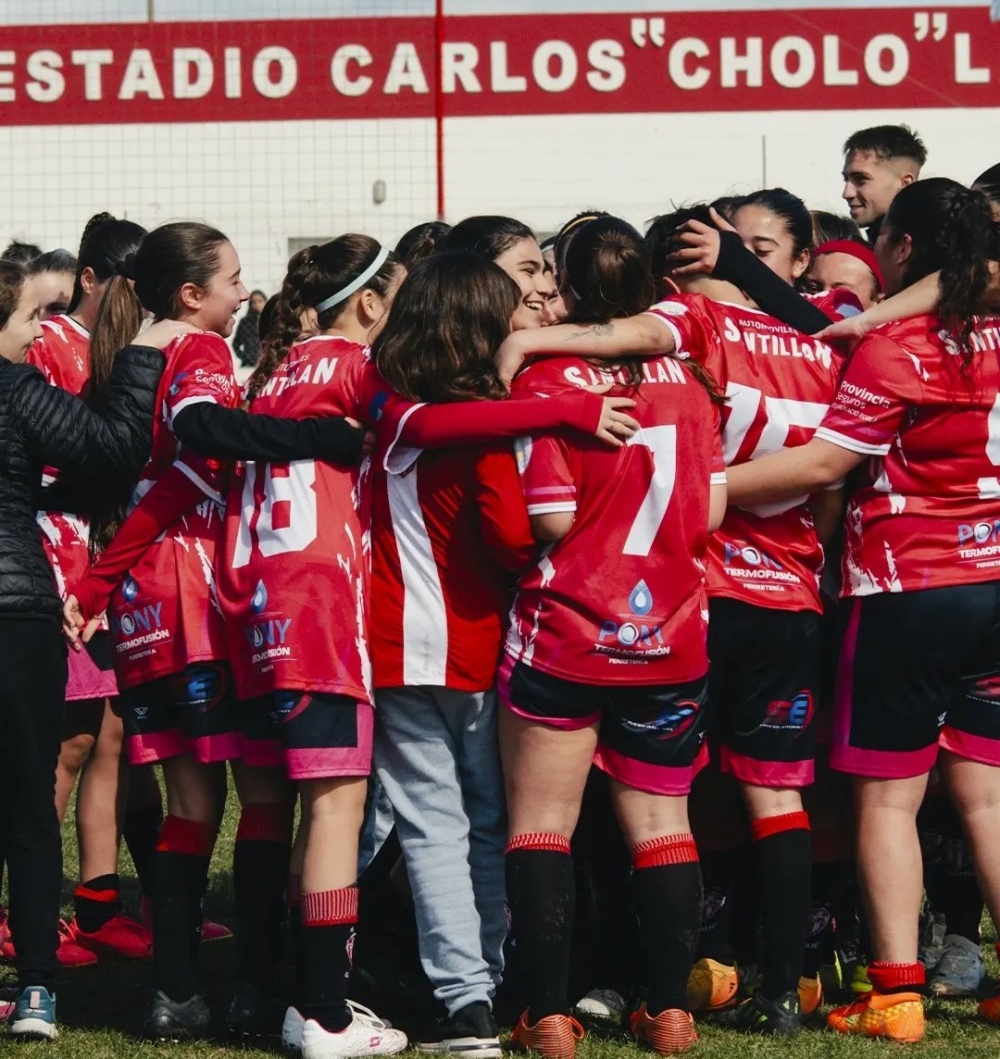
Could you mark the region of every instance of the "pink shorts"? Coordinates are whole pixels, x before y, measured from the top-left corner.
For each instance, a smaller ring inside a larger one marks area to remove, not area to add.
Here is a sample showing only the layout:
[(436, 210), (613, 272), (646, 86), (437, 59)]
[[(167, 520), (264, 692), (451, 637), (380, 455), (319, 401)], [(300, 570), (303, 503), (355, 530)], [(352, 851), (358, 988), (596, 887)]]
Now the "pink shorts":
[(68, 653), (68, 678), (65, 698), (67, 702), (113, 698), (119, 694), (115, 674), (111, 661), (109, 634), (105, 632), (98, 632), (89, 643), (79, 652), (71, 649)]
[(351, 696), (296, 690), (284, 690), (239, 703), (243, 762), (250, 767), (285, 767), (289, 779), (294, 781), (343, 777), (365, 777), (371, 773), (374, 726), (374, 707)]

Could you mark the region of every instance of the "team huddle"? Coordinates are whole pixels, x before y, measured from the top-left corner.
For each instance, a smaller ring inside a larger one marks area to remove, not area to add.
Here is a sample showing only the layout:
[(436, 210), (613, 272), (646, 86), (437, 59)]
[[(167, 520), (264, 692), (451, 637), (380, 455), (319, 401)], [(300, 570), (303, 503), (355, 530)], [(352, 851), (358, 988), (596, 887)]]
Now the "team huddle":
[[(984, 977), (978, 925), (984, 907), (1000, 922), (1000, 719), (1000, 477), (1000, 171), (995, 166), (972, 185), (918, 177), (927, 152), (907, 127), (861, 130), (845, 145), (845, 195), (854, 220), (814, 212), (782, 188), (675, 210), (652, 220), (645, 234), (605, 211), (579, 213), (546, 245), (516, 219), (485, 215), (413, 228), (393, 250), (360, 233), (298, 251), (259, 320), (260, 359), (241, 388), (227, 339), (247, 298), (236, 247), (209, 225), (177, 221), (149, 231), (101, 213), (86, 227), (63, 311), (40, 277), (58, 269), (0, 260), (0, 623), (13, 652), (4, 681), (1, 852), (9, 871), (10, 915), (0, 920), (0, 953), (16, 961), (20, 985), (8, 1004), (10, 1037), (56, 1037), (55, 970), (112, 955), (153, 959), (144, 1033), (155, 1040), (206, 1037), (212, 1019), (197, 972), (200, 942), (229, 934), (201, 912), (231, 770), (241, 809), (232, 866), (237, 991), (224, 1018), (235, 1037), (273, 1036), (306, 1059), (427, 1051), (498, 1059), (504, 1010), (513, 1011), (511, 1047), (572, 1059), (586, 1023), (626, 1024), (639, 1044), (666, 1056), (697, 1044), (696, 1017), (748, 1034), (793, 1035), (823, 1010), (832, 1031), (913, 1043), (924, 1036), (924, 994), (975, 995)], [(389, 831), (405, 872), (392, 874), (440, 1014), (434, 1033), (408, 1034), (349, 997), (364, 876)], [(72, 922), (59, 925), (60, 823), (77, 776), (81, 874)], [(124, 914), (116, 866), (123, 834), (143, 889), (139, 919)], [(576, 966), (578, 888), (596, 910), (588, 965)], [(979, 1003), (981, 1018), (1000, 1024), (1000, 996)]]

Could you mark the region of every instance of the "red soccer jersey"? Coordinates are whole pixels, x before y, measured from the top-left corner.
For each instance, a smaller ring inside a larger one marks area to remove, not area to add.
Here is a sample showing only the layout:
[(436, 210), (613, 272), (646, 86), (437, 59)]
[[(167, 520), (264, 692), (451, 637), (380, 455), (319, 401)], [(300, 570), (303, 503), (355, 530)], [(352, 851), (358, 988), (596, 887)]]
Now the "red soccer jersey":
[[(224, 543), (216, 567), (221, 602), (227, 625), (230, 656), (238, 697), (250, 698), (282, 689), (332, 693), (370, 702), (371, 682), (367, 621), (370, 551), (370, 511), (368, 462), (352, 469), (310, 459), (283, 464), (250, 462), (239, 466), (228, 491)], [(295, 345), (252, 404), (255, 413), (298, 419), (326, 416), (359, 416), (368, 361), (363, 347), (338, 336), (319, 336)]]
[[(678, 345), (707, 367), (729, 398), (723, 412), (723, 447), (726, 465), (737, 464), (807, 442), (820, 424), (837, 389), (841, 363), (828, 346), (755, 309), (714, 302), (697, 294), (668, 299), (649, 310), (671, 328)], [(823, 555), (805, 497), (744, 508), (729, 507), (722, 525), (710, 539), (708, 581), (710, 595), (730, 598), (773, 609), (822, 611), (819, 586)]]
[[(379, 424), (380, 439), (374, 463), (372, 558), (372, 651), (375, 688), (430, 685), (480, 692), (493, 686), (514, 582), (512, 575), (529, 564), (535, 550), (512, 451), (503, 445), (422, 451), (396, 442), (391, 409)], [(436, 408), (446, 414), (447, 404)]]
[(847, 510), (842, 594), (858, 596), (941, 587), (996, 580), (1000, 566), (1000, 420), (1000, 317), (980, 317), (970, 339), (977, 354), (968, 372), (937, 318), (923, 316), (881, 327), (866, 337), (854, 352), (832, 406), (816, 436), (860, 454), (874, 457), (868, 469), (868, 484), (854, 495)]
[[(90, 370), (90, 333), (69, 316), (61, 314), (42, 322), (43, 335), (29, 347), (26, 360), (41, 370), (48, 383), (66, 390), (75, 396), (80, 396), (89, 380)], [(89, 537), (87, 521), (70, 512), (38, 512), (38, 523), (41, 530), (43, 547), (54, 572), (59, 593), (65, 598), (66, 587), (85, 575), (89, 562)], [(56, 471), (47, 468), (47, 475), (52, 476)]]
[[(629, 411), (643, 427), (624, 447), (612, 450), (598, 442), (548, 436), (520, 442), (521, 481), (530, 515), (573, 511), (572, 528), (521, 578), (505, 649), (512, 659), (564, 679), (587, 684), (676, 684), (699, 678), (707, 671), (707, 599), (704, 581), (710, 484), (724, 484), (724, 469), (718, 445), (718, 417), (705, 390), (678, 360), (660, 357), (642, 363), (643, 382), (637, 390), (618, 385), (612, 393), (634, 397), (637, 406)], [(611, 378), (580, 359), (551, 358), (535, 362), (516, 378), (515, 387), (543, 394)]]
[(151, 456), (136, 487), (135, 502), (175, 463), (204, 490), (205, 500), (183, 516), (149, 548), (115, 590), (109, 610), (119, 686), (132, 687), (182, 671), (189, 663), (226, 658), (225, 635), (213, 570), (217, 540), (221, 537), (223, 508), (218, 467), (180, 446), (172, 430), (173, 417), (190, 404), (209, 402), (233, 409), (238, 400), (230, 350), (221, 337), (204, 331), (179, 337), (164, 349), (166, 363), (157, 393), (157, 412), (154, 418)]

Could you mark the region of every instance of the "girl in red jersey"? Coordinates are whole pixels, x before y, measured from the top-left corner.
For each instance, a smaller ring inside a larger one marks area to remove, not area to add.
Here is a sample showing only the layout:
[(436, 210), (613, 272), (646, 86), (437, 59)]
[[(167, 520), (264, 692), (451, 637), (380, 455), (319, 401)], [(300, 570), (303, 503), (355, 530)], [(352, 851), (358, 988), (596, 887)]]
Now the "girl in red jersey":
[[(917, 961), (917, 920), (923, 890), (916, 817), (935, 760), (963, 822), (988, 908), (1000, 916), (1000, 869), (995, 854), (1000, 794), (1000, 730), (995, 719), (1000, 598), (992, 543), (998, 496), (994, 419), (1000, 392), (1000, 318), (975, 316), (990, 282), (989, 260), (998, 258), (997, 233), (986, 198), (947, 179), (932, 179), (904, 188), (891, 204), (875, 248), (890, 296), (940, 269), (941, 297), (937, 314), (901, 321), (873, 332), (856, 348), (830, 411), (813, 440), (795, 451), (768, 456), (733, 471), (733, 497), (743, 503), (772, 501), (840, 479), (867, 460), (867, 483), (851, 500), (846, 518), (843, 593), (853, 601), (837, 681), (832, 763), (855, 777), (859, 866), (868, 904), (873, 956), (870, 997), (830, 1014), (829, 1024), (839, 1031), (915, 1042), (924, 1035), (921, 989), (925, 970)], [(1000, 1002), (995, 997), (979, 1005), (982, 1017), (1000, 1022)]]
[[(270, 865), (265, 875), (269, 881), (284, 875), (278, 869), (283, 815), (282, 806), (287, 804), (280, 782), (268, 768), (242, 770), (238, 784), (244, 804), (234, 865), (239, 923), (254, 918), (240, 909), (244, 899), (257, 898), (256, 943), (246, 948), (241, 942), (241, 976), (248, 988), (240, 993), (231, 1005), (229, 1021), (233, 1029), (266, 1026), (273, 1000), (267, 991), (266, 975), (273, 977), (274, 951), (259, 923), (262, 917), (272, 921), (275, 886), (262, 884), (265, 873), (258, 870), (254, 885), (244, 886), (241, 864), (252, 859), (259, 861), (267, 853)], [(67, 625), (73, 633), (85, 617), (100, 609), (100, 602), (128, 566), (133, 567), (122, 592), (137, 580), (135, 562), (156, 536), (201, 496), (198, 475), (191, 475), (191, 468), (174, 466), (148, 491), (80, 590), (80, 601), (71, 600), (67, 607)], [(255, 414), (250, 416), (202, 403), (181, 409), (174, 417), (173, 427), (182, 440), (212, 454), (269, 461), (294, 459), (323, 454), (321, 446), (296, 452), (289, 441), (282, 450), (272, 436), (280, 425), (290, 429), (281, 433), (308, 439), (312, 436), (305, 428), (318, 424), (343, 422), (335, 418), (295, 420)], [(627, 433), (632, 420), (615, 409), (631, 404), (620, 399), (602, 400), (592, 395), (579, 395), (585, 399), (572, 402), (522, 402), (515, 411), (492, 417), (492, 429), (499, 432), (558, 425), (587, 424), (586, 428), (613, 442), (612, 430)], [(393, 264), (376, 244), (361, 237), (350, 237), (365, 247), (374, 247), (372, 258), (344, 287), (325, 292), (322, 300), (309, 305), (310, 292), (289, 294), (285, 334), (291, 333), (287, 317), (299, 315), (303, 328), (329, 324), (329, 318), (316, 320), (315, 305), (341, 294), (345, 295), (338, 326), (345, 327), (351, 316), (358, 317), (379, 293), (373, 288), (383, 264), (391, 275)], [(387, 415), (385, 422), (399, 429), (401, 439), (420, 444), (448, 444), (490, 428), (490, 416), (481, 416), (478, 409), (456, 408), (435, 416), (432, 409), (409, 408), (405, 422), (397, 415), (398, 423)], [(200, 1031), (204, 1024), (204, 1004), (196, 995), (179, 1004), (173, 994), (163, 995), (162, 991), (155, 999), (151, 1030), (162, 1036)], [(255, 533), (277, 534), (288, 543), (295, 534), (280, 521), (291, 514), (278, 497), (277, 506), (264, 500), (259, 513), (247, 512)], [(273, 383), (273, 396), (292, 395), (296, 385), (312, 377), (312, 371), (304, 369)], [(371, 417), (387, 411), (391, 406), (377, 387), (359, 403)], [(324, 1031), (317, 1023), (316, 1048), (337, 1048), (344, 1039)], [(263, 382), (263, 373), (272, 369), (276, 357), (266, 357), (255, 382)], [(305, 746), (291, 757), (315, 758), (312, 750), (330, 750)], [(263, 612), (267, 604), (266, 585), (253, 599)], [(262, 746), (273, 755), (274, 747), (247, 742), (252, 759)], [(316, 976), (315, 987), (321, 991), (329, 975)], [(137, 725), (147, 723), (148, 713), (135, 712)], [(341, 305), (337, 300), (319, 311), (323, 315)], [(327, 360), (318, 377), (324, 378), (333, 365)], [(274, 480), (274, 470), (264, 468), (264, 478)], [(268, 630), (288, 627), (277, 620)], [(330, 1004), (334, 1017), (341, 1017), (336, 1004)], [(258, 621), (252, 634), (259, 634), (264, 623)], [(359, 338), (365, 331), (361, 323), (355, 324)], [(185, 969), (189, 981), (194, 968), (188, 963)], [(301, 1017), (292, 1011), (293, 1019), (301, 1029)], [(250, 785), (257, 789), (254, 798), (248, 798)], [(262, 790), (270, 789), (270, 797), (260, 799)], [(270, 532), (259, 519), (266, 516)], [(263, 442), (267, 432), (270, 449)], [(296, 356), (288, 367), (299, 364)], [(253, 429), (267, 425), (268, 431)], [(252, 858), (250, 847), (257, 847)], [(356, 634), (349, 642), (355, 646)], [(333, 989), (339, 988), (334, 977)], [(175, 952), (173, 962), (180, 962)]]
[[(236, 691), (242, 702), (243, 764), (255, 771), (278, 770), (297, 785), (303, 813), (289, 869), (289, 891), (299, 991), (284, 1016), (282, 1042), (308, 1059), (391, 1054), (406, 1048), (407, 1036), (347, 999), (351, 944), (358, 915), (358, 844), (370, 773), (373, 724), (367, 634), (370, 529), (367, 464), (346, 468), (312, 459), (285, 463), (248, 462), (238, 467), (229, 488), (223, 546), (216, 564), (220, 599), (227, 624)], [(259, 365), (249, 383), (253, 412), (287, 417), (365, 415), (366, 342), (373, 337), (405, 270), (371, 237), (349, 234), (323, 245), (304, 248), (291, 259)], [(262, 958), (274, 962), (279, 953), (262, 951)], [(300, 341), (303, 327), (315, 335)]]
[[(707, 599), (704, 578), (708, 533), (721, 522), (726, 498), (713, 389), (701, 372), (670, 356), (642, 364), (625, 360), (611, 375), (635, 400), (641, 428), (623, 451), (611, 453), (557, 438), (534, 439), (520, 453), (522, 485), (536, 538), (547, 545), (540, 562), (520, 579), (501, 674), (501, 741), (510, 821), (506, 860), (514, 933), (526, 969), (528, 1005), (515, 1032), (515, 1042), (554, 1059), (571, 1059), (580, 1030), (567, 1013), (574, 886), (570, 846), (591, 761), (610, 776), (615, 809), (632, 855), (634, 892), (648, 959), (649, 998), (632, 1021), (636, 1040), (664, 1055), (686, 1049), (697, 1039), (685, 996), (701, 915), (701, 877), (686, 806), (691, 781), (703, 760), (707, 697)], [(622, 221), (606, 216), (577, 231), (568, 249), (563, 289), (572, 320), (601, 327), (611, 319), (642, 311), (655, 297), (648, 256), (638, 233)], [(589, 370), (586, 361), (575, 358), (538, 361), (515, 380), (518, 387), (541, 393), (559, 392)]]
[[(117, 867), (123, 804), (122, 778), (123, 730), (116, 702), (117, 691), (106, 624), (84, 652), (71, 652), (66, 701), (74, 705), (66, 712), (56, 783), (56, 811), (62, 822), (75, 781), (81, 777), (75, 812), (81, 882), (74, 893), (75, 917), (69, 925), (60, 928), (60, 963), (71, 966), (95, 962), (101, 951), (137, 958), (150, 955), (151, 931), (120, 913)], [(100, 213), (91, 218), (85, 227), (67, 309), (43, 321), (42, 336), (29, 350), (27, 360), (39, 367), (48, 382), (80, 397), (90, 379), (90, 337), (101, 300), (117, 264), (135, 251), (146, 231), (139, 224)], [(87, 521), (69, 512), (44, 510), (38, 517), (44, 546), (61, 594), (86, 571), (89, 560)], [(154, 777), (148, 772), (137, 778), (133, 795), (139, 804), (160, 800)], [(135, 862), (148, 885), (146, 867), (156, 836), (136, 850)]]
[[(292, 422), (238, 412), (231, 356), (224, 340), (245, 294), (234, 249), (221, 233), (202, 224), (173, 224), (150, 233), (106, 293), (94, 339), (94, 380), (106, 377), (96, 351), (114, 349), (124, 334), (137, 331), (143, 306), (163, 321), (178, 320), (189, 330), (167, 346), (151, 458), (134, 493), (140, 507), (78, 591), (84, 618), (102, 610), (110, 588), (128, 571), (111, 601), (112, 637), (133, 763), (163, 763), (169, 805), (155, 857), (153, 894), (154, 994), (145, 1029), (153, 1036), (186, 1036), (206, 1031), (209, 1011), (196, 989), (194, 957), (200, 922), (199, 907), (225, 795), (224, 762), (240, 754), (223, 626), (213, 578), (214, 550), (222, 523), (219, 466), (188, 447), (190, 440), (214, 455), (289, 458), (320, 452), (357, 459), (361, 431), (340, 432), (343, 420)], [(243, 952), (248, 932), (280, 929), (281, 893), (290, 842), (291, 807), (286, 788), (258, 774), (238, 784), (244, 807), (234, 863)], [(152, 546), (148, 537), (129, 552), (127, 537), (145, 529), (143, 513), (164, 515), (163, 532)], [(262, 921), (268, 911), (277, 924)]]

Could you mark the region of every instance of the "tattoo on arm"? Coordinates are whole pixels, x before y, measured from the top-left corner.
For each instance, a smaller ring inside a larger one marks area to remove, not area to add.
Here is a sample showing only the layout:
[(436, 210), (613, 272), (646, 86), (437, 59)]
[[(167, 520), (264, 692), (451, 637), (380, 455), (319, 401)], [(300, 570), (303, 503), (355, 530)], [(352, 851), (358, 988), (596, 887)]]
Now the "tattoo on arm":
[(614, 324), (610, 323), (596, 323), (583, 330), (572, 333), (569, 337), (571, 341), (592, 336), (606, 336), (614, 333)]

